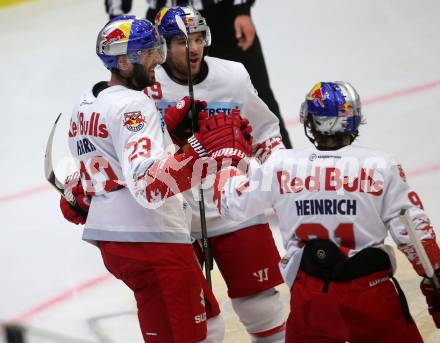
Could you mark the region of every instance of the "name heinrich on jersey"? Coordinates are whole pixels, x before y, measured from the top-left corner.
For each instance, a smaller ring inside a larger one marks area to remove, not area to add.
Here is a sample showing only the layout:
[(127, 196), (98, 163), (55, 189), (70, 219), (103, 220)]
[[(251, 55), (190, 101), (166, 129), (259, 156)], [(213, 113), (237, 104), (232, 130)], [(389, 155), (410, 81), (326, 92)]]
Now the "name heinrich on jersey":
[(295, 201), (298, 216), (315, 215), (356, 215), (357, 209), (357, 205), (356, 200), (344, 199), (339, 200), (333, 199), (312, 199), (308, 200), (299, 200)]

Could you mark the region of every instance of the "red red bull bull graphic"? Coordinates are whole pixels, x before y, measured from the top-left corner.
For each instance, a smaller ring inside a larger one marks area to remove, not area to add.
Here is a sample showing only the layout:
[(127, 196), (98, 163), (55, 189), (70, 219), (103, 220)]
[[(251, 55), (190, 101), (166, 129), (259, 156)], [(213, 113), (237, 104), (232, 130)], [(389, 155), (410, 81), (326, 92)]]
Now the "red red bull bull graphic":
[(107, 34), (105, 36), (105, 41), (103, 44), (104, 49), (108, 44), (109, 44), (116, 41), (127, 42), (129, 38), (130, 35), (131, 25), (130, 23), (123, 23), (116, 28), (111, 31)]
[(130, 112), (124, 114), (123, 126), (126, 127), (129, 131), (136, 132), (140, 131), (145, 125), (145, 119), (141, 112)]
[(168, 12), (169, 8), (167, 7), (163, 7), (156, 15), (155, 19), (155, 23), (156, 25), (160, 25), (165, 14)]
[(319, 83), (315, 85), (315, 86), (310, 92), (307, 97), (307, 100), (316, 100), (323, 109), (324, 107), (324, 100), (326, 99), (325, 95), (326, 94), (322, 92), (321, 83)]
[(353, 114), (353, 106), (349, 104), (345, 103), (346, 104), (340, 105), (338, 107), (338, 115), (339, 117), (343, 117), (352, 116)]
[(194, 26), (195, 25), (194, 20), (193, 18), (189, 16), (185, 16), (184, 21), (185, 25), (188, 27)]

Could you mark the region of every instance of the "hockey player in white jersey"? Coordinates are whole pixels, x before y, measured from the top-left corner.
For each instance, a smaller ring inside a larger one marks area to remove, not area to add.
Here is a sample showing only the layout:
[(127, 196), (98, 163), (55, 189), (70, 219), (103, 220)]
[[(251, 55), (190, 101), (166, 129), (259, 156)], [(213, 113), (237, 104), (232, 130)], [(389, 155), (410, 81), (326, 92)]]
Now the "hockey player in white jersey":
[[(147, 97), (142, 90), (154, 82), (154, 68), (165, 60), (166, 52), (165, 42), (151, 22), (131, 16), (113, 18), (99, 33), (96, 47), (98, 55), (112, 75), (109, 81), (97, 83), (82, 95), (72, 114), (69, 133), (70, 150), (79, 163), (81, 183), (71, 184), (70, 188), (81, 208), (88, 211), (87, 218), (62, 197), (61, 208), (66, 218), (77, 223), (85, 222), (83, 239), (98, 245), (104, 262), (109, 271), (133, 290), (137, 302), (139, 322), (145, 342), (222, 342), (224, 329), (218, 305), (204, 278), (193, 252), (190, 234), (191, 209), (180, 193), (198, 182), (191, 176), (201, 157), (222, 154), (226, 148), (234, 148), (237, 155), (250, 154), (251, 146), (243, 136), (249, 129), (238, 115), (219, 118), (214, 124), (205, 116), (200, 115), (198, 131), (188, 140), (189, 146), (185, 152), (176, 151), (154, 102)], [(92, 200), (89, 209), (84, 193)]]
[[(205, 56), (206, 49), (210, 46), (210, 32), (205, 20), (194, 8), (188, 6), (171, 8), (165, 7), (157, 14), (156, 21), (159, 31), (166, 39), (168, 48), (167, 61), (156, 69), (156, 81), (154, 85), (146, 89), (146, 93), (156, 101), (156, 105), (163, 114), (168, 129), (175, 142), (184, 142), (190, 133), (190, 121), (177, 113), (174, 107), (177, 101), (188, 94), (188, 85), (185, 38), (177, 25), (176, 16), (180, 16), (185, 24), (189, 38), (190, 67), (194, 82), (194, 95), (208, 102), (206, 109), (211, 118), (222, 114), (241, 113), (249, 120), (252, 126), (254, 155), (263, 160), (274, 150), (283, 147), (280, 134), (278, 120), (256, 93), (244, 66), (240, 63)], [(220, 217), (212, 200), (212, 188), (205, 187), (205, 202), (207, 229), (212, 254), (226, 282), (233, 307), (254, 342), (284, 342), (284, 319), (280, 297), (274, 287), (283, 282), (278, 267), (280, 257), (264, 214), (244, 218), (239, 222)], [(196, 197), (198, 193), (196, 188), (184, 193), (193, 210), (192, 235), (197, 239), (201, 239), (200, 214)], [(189, 98), (179, 103), (178, 107), (189, 107)], [(196, 242), (195, 249), (200, 252), (200, 247)]]
[(356, 91), (348, 82), (320, 82), (308, 93), (301, 109), (301, 117), (307, 135), (316, 147), (299, 150), (278, 150), (262, 165), (252, 164), (248, 175), (229, 176), (240, 173), (235, 170), (224, 171), (218, 174), (221, 192), (221, 208), (223, 215), (239, 220), (261, 213), (268, 208), (273, 208), (278, 216), (280, 229), (287, 252), (281, 262), (280, 267), (286, 282), (291, 288), (291, 310), (286, 329), (286, 342), (423, 342), (419, 332), (411, 317), (403, 294), (392, 276), (396, 267), (393, 249), (383, 243), (389, 232), (400, 250), (404, 253), (422, 278), (421, 288), (436, 326), (440, 328), (440, 302), (409, 240), (407, 230), (399, 215), (402, 210), (408, 210), (413, 224), (435, 270), (440, 274), (440, 251), (435, 239), (435, 233), (418, 196), (406, 183), (404, 172), (395, 158), (387, 153), (354, 144), (362, 118), (360, 99)]

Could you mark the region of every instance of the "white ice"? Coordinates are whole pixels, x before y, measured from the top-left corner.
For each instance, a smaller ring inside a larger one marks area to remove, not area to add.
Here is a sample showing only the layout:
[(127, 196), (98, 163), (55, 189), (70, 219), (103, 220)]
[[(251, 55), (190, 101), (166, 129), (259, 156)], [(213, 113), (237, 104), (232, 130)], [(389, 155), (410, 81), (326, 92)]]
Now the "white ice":
[[(43, 173), (43, 158), (47, 136), (58, 112), (65, 114), (55, 136), (54, 159), (57, 164), (67, 156), (66, 132), (70, 110), (82, 91), (93, 83), (108, 78), (108, 73), (94, 53), (96, 34), (106, 21), (103, 1), (77, 0), (36, 0), (9, 7), (0, 7), (0, 59), (1, 73), (0, 94), (2, 133), (0, 140), (1, 165), (0, 178), (0, 321), (4, 322), (22, 317), (28, 311), (62, 293), (106, 272), (97, 249), (81, 240), (81, 229), (63, 220), (58, 207), (59, 195), (46, 186)], [(356, 87), (365, 101), (392, 94), (387, 98), (364, 106), (367, 123), (361, 130), (360, 143), (392, 152), (399, 156), (408, 174), (409, 183), (418, 191), (436, 228), (440, 226), (439, 180), (440, 174), (440, 20), (440, 2), (436, 0), (413, 1), (409, 0), (365, 1), (343, 0), (323, 1), (289, 0), (257, 0), (252, 14), (263, 46), (272, 86), (286, 121), (294, 124), (288, 128), (296, 148), (305, 147), (307, 143), (301, 127), (295, 124), (301, 102), (306, 92), (318, 81), (348, 80)], [(97, 341), (86, 321), (94, 317), (115, 313), (123, 314), (98, 323), (100, 330), (115, 342), (139, 342), (135, 316), (124, 312), (134, 310), (135, 306), (130, 293), (118, 280), (110, 279), (27, 317), (25, 324), (90, 341)], [(403, 286), (410, 296), (410, 305), (414, 307), (416, 320), (428, 343), (439, 342), (440, 334), (435, 332), (418, 288), (418, 277), (411, 271)], [(146, 5), (142, 0), (135, 0), (133, 13), (144, 16)], [(226, 313), (232, 310), (225, 299), (222, 307)], [(30, 190), (35, 191), (27, 196), (10, 196)], [(226, 342), (243, 342), (247, 340), (229, 338)], [(63, 167), (56, 170), (63, 174)]]

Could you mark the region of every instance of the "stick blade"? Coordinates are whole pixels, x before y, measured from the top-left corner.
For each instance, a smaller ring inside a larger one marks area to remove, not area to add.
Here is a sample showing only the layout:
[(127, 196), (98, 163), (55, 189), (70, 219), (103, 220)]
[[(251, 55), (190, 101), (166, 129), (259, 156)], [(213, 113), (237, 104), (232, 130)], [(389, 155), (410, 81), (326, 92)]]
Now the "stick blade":
[(188, 35), (186, 27), (182, 19), (179, 15), (175, 15), (175, 20), (181, 32), (187, 37), (188, 37)]
[(61, 116), (61, 112), (57, 117), (54, 123), (49, 136), (46, 147), (44, 161), (44, 169), (45, 177), (50, 184), (59, 192), (64, 196), (64, 190), (63, 185), (56, 177), (53, 169), (52, 156), (52, 149), (54, 134), (59, 120)]

